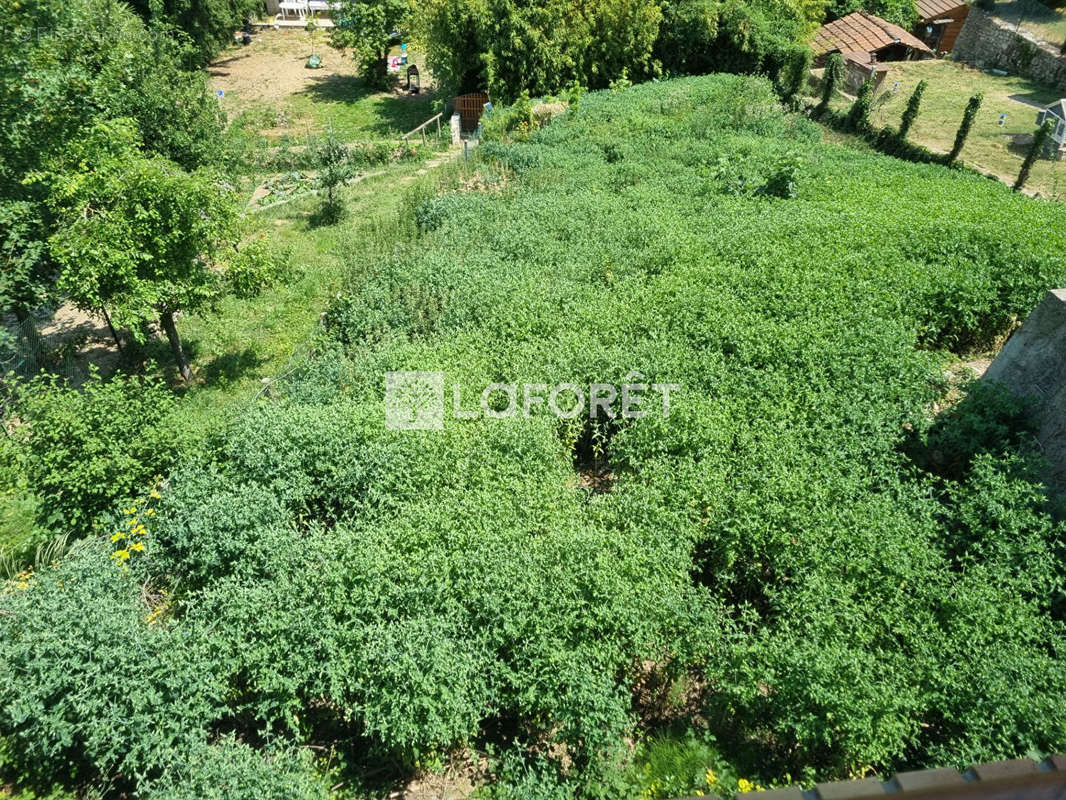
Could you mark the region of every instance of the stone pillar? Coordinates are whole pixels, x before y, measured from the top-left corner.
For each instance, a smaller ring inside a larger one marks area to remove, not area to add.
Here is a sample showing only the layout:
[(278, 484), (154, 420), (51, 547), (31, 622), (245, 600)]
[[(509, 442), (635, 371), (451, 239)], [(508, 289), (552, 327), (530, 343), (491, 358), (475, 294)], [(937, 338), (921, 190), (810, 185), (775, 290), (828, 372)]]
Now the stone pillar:
[(461, 139), (461, 119), (460, 114), (456, 113), (451, 116), (450, 120), (451, 138), (452, 144), (459, 144)]
[(1051, 290), (1010, 339), (984, 375), (982, 380), (1001, 382), (1017, 395), (1034, 398), (1038, 402), (1035, 411), (1039, 425), (1039, 441), (1041, 449), (1051, 464), (1050, 484), (1055, 491), (1066, 492), (1066, 289)]

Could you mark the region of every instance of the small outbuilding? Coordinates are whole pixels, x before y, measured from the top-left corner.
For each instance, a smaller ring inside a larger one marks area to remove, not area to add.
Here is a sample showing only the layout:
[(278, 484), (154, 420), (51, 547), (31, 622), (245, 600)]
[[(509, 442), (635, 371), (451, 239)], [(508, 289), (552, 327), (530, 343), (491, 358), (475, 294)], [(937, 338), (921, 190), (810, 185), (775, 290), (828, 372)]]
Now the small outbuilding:
[(961, 31), (970, 11), (970, 5), (959, 0), (917, 0), (916, 4), (919, 16), (919, 20), (915, 31), (916, 35), (936, 53), (949, 53), (953, 50), (955, 42)]
[(1060, 155), (1066, 151), (1066, 97), (1049, 106), (1040, 112), (1037, 117), (1037, 126), (1043, 125), (1049, 119), (1055, 124), (1052, 133), (1052, 138), (1056, 144), (1052, 149), (1057, 150)]
[(931, 48), (909, 31), (865, 11), (857, 11), (823, 25), (816, 33), (811, 44), (815, 55), (815, 67), (823, 66), (831, 53), (840, 52), (850, 67), (863, 65), (867, 70), (877, 63), (932, 58), (935, 54)]

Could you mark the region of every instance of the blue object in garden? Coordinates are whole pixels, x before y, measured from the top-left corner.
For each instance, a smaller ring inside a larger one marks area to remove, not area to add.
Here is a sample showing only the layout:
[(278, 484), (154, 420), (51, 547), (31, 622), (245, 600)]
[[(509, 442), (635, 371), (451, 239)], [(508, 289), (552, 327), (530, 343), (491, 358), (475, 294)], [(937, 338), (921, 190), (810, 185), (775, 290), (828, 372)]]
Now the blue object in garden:
[(403, 43), (400, 46), (402, 51), (406, 51), (407, 47), (407, 45)]
[(999, 125), (1001, 126), (1005, 125), (1006, 120), (1007, 118), (1007, 114), (1005, 113), (1001, 113), (999, 117)]
[(222, 91), (221, 89), (217, 91), (217, 96), (221, 99), (224, 95), (223, 89)]
[(311, 56), (310, 56), (306, 64), (306, 68), (316, 69), (320, 68), (322, 64), (321, 58), (316, 54)]

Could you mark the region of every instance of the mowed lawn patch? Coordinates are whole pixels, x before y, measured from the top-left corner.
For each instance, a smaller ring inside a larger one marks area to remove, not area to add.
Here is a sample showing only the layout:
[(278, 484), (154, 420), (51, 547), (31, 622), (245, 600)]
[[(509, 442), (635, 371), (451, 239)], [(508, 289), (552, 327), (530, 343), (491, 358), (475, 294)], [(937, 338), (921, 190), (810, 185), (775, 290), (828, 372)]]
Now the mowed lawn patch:
[[(1036, 127), (1037, 111), (1062, 96), (1055, 90), (1019, 76), (998, 76), (952, 61), (894, 62), (877, 96), (886, 98), (883, 104), (876, 102), (872, 120), (876, 127), (898, 127), (909, 97), (920, 79), (928, 82), (920, 113), (909, 136), (910, 140), (935, 150), (946, 152), (951, 149), (968, 100), (974, 93), (983, 92), (984, 101), (962, 153), (961, 161), (990, 172), (1011, 184), (1016, 178)], [(1041, 159), (1034, 166), (1027, 188), (1066, 201), (1066, 162)], [(850, 98), (838, 95), (833, 107), (843, 110), (849, 106)], [(1004, 124), (1000, 125), (1001, 113), (1007, 114)], [(892, 93), (897, 80), (900, 87)]]

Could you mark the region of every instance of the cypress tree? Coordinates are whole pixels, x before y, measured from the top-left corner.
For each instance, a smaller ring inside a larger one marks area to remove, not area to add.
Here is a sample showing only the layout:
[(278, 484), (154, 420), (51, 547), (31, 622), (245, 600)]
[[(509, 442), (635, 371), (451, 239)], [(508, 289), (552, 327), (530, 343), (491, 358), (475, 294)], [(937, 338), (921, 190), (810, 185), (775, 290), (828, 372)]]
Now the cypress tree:
[(1033, 165), (1051, 136), (1054, 126), (1053, 120), (1047, 119), (1035, 132), (1032, 144), (1024, 161), (1017, 179), (1013, 187), (1014, 191), (1021, 191), (1029, 177)]
[(823, 77), (823, 88), (821, 100), (814, 113), (819, 116), (827, 110), (834, 94), (838, 83), (843, 78), (844, 67), (843, 56), (839, 53), (832, 53), (828, 58)]
[(968, 103), (952, 149), (946, 160), (947, 165), (953, 164), (961, 153), (974, 121), (983, 101), (983, 94), (979, 93), (970, 98)]
[(905, 140), (911, 128), (919, 113), (922, 98), (927, 87), (927, 81), (921, 80), (915, 88), (908, 101), (907, 106), (903, 114), (899, 131), (898, 136), (901, 141)]
[(869, 116), (873, 98), (874, 87), (872, 78), (867, 78), (861, 86), (847, 118), (847, 127), (851, 130), (864, 134), (870, 131)]

